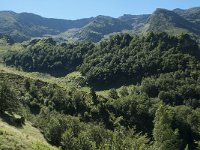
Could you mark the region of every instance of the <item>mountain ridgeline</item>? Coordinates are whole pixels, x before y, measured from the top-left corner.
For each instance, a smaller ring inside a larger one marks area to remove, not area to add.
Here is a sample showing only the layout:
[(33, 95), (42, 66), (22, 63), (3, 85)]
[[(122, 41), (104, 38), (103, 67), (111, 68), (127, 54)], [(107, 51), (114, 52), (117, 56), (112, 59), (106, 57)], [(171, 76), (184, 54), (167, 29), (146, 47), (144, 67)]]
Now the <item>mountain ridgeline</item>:
[(106, 36), (118, 32), (142, 33), (146, 33), (151, 31), (156, 32), (166, 32), (173, 35), (184, 33), (188, 33), (192, 35), (196, 38), (199, 36), (200, 32), (199, 19), (200, 21), (200, 8), (198, 7), (189, 9), (185, 10), (180, 9), (176, 9), (172, 11), (164, 9), (157, 9), (153, 14), (139, 15), (131, 15), (127, 14), (122, 16), (118, 18), (114, 18), (107, 16), (100, 16), (82, 19), (76, 20), (53, 19), (49, 18), (44, 18), (40, 16), (34, 14), (28, 13), (22, 13), (18, 14), (13, 12), (8, 11), (4, 11), (0, 12), (0, 34), (6, 34), (12, 37), (16, 42), (20, 42), (31, 38), (38, 37), (51, 36), (60, 41), (85, 41), (98, 42)]
[(3, 11), (1, 12), (0, 13), (0, 33), (2, 34), (6, 34), (12, 37), (15, 41), (20, 42), (29, 39), (33, 37), (42, 37), (46, 35), (55, 35), (63, 32), (68, 29), (73, 28), (78, 28), (83, 26), (89, 23), (90, 19), (82, 19), (73, 21), (71, 20), (54, 19), (48, 18), (44, 18), (40, 16), (34, 14), (28, 13), (22, 13), (18, 14), (13, 12), (7, 11)]
[[(176, 34), (187, 33), (191, 33), (195, 35), (199, 35), (200, 33), (200, 27), (198, 23), (199, 18), (198, 16), (194, 19), (193, 15), (195, 16), (195, 13), (200, 13), (198, 12), (194, 12), (191, 10), (193, 9), (184, 11), (181, 13), (176, 13), (176, 10), (172, 11), (167, 10), (163, 9), (157, 9), (149, 18), (149, 19), (146, 25), (147, 31), (162, 32), (164, 31), (175, 35)], [(188, 13), (191, 12), (191, 16), (185, 16), (184, 13)], [(192, 17), (191, 18), (191, 19), (188, 18)]]

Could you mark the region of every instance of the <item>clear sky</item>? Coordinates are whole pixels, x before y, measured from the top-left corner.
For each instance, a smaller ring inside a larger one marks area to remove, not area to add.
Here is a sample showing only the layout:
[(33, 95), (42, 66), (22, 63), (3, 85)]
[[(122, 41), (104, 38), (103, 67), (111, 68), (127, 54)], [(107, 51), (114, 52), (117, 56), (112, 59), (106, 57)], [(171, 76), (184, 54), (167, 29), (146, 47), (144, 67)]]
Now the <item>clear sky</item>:
[(144, 14), (151, 13), (157, 8), (164, 8), (172, 10), (172, 9), (177, 8), (188, 9), (186, 8), (196, 7), (200, 6), (200, 0), (0, 0), (0, 10), (9, 10), (17, 12), (28, 12), (38, 14), (44, 17), (54, 18), (69, 19), (76, 19), (83, 18), (100, 15), (105, 15), (114, 17), (118, 17), (124, 14)]

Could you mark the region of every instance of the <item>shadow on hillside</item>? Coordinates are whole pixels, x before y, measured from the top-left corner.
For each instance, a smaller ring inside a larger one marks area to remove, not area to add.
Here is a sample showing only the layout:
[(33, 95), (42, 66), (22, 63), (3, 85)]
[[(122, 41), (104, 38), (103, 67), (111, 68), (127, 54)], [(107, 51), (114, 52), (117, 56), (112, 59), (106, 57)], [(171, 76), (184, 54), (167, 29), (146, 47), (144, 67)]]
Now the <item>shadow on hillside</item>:
[(0, 113), (0, 117), (2, 120), (10, 125), (14, 126), (18, 128), (22, 128), (25, 123), (25, 121), (24, 117), (18, 116), (17, 117), (14, 115), (13, 115), (6, 113)]
[(88, 85), (94, 88), (94, 90), (99, 91), (105, 90), (109, 90), (113, 88), (114, 88), (116, 89), (121, 87), (122, 86), (126, 86), (135, 85), (141, 82), (141, 79), (134, 80), (129, 78), (125, 79), (124, 78), (122, 79), (118, 79), (107, 82), (109, 83), (104, 82), (106, 83), (98, 83), (100, 82), (96, 83), (95, 82), (92, 84), (90, 84)]

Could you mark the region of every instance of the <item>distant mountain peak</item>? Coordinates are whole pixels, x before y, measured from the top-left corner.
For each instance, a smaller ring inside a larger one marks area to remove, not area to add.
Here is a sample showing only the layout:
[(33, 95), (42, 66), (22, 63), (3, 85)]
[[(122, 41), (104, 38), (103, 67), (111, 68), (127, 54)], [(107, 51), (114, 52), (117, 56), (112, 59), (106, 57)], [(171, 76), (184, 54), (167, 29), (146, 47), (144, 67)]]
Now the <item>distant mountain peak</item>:
[(5, 13), (14, 14), (18, 14), (13, 11), (9, 11), (5, 10), (6, 11), (0, 11), (0, 13)]
[(186, 11), (184, 9), (176, 8), (172, 11), (177, 12), (181, 12)]
[(148, 31), (163, 32), (177, 33), (179, 34), (183, 32), (191, 33), (196, 35), (200, 35), (200, 7), (196, 7), (188, 9), (183, 9), (177, 8), (171, 11), (163, 8), (158, 8), (151, 14), (133, 15), (129, 14), (125, 14), (117, 18), (112, 17), (103, 15), (99, 15), (95, 17), (72, 20), (59, 19), (45, 18), (35, 14), (31, 13), (17, 13), (10, 11), (0, 11), (0, 34), (7, 34), (17, 41), (23, 41), (31, 38), (44, 37), (53, 37), (57, 39), (63, 39), (69, 41), (74, 41), (78, 40), (98, 42), (104, 37), (117, 32), (129, 32), (144, 33)]
[[(157, 32), (166, 32), (172, 34), (191, 33), (196, 35), (200, 35), (200, 26), (194, 23), (185, 17), (184, 18), (184, 13), (182, 13), (186, 10), (176, 9), (172, 11), (165, 9), (161, 8), (157, 8), (149, 18), (147, 23), (148, 25), (148, 26), (146, 25), (143, 30)], [(181, 15), (179, 14), (183, 14), (183, 15)], [(191, 17), (192, 16), (188, 17), (191, 18)], [(200, 13), (199, 14), (200, 16)]]

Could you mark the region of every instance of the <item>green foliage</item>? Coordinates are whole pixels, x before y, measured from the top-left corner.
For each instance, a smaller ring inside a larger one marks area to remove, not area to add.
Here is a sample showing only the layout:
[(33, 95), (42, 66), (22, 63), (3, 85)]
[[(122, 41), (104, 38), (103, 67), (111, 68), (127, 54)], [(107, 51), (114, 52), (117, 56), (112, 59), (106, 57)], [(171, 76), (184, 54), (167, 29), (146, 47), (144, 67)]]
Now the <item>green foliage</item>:
[(98, 103), (98, 99), (96, 98), (98, 98), (94, 89), (95, 88), (90, 88), (90, 93), (92, 97), (92, 99), (95, 105), (99, 104)]
[(118, 94), (116, 90), (117, 89), (111, 88), (113, 89), (110, 89), (109, 93), (109, 97), (115, 99), (119, 98)]
[(129, 95), (129, 93), (127, 87), (124, 86), (120, 89), (119, 94), (124, 97)]
[[(186, 148), (193, 150), (197, 149), (200, 136), (199, 132), (200, 113), (199, 106), (200, 92), (199, 49), (196, 42), (191, 39), (189, 35), (182, 35), (178, 37), (169, 36), (165, 33), (151, 33), (143, 37), (131, 36), (127, 34), (117, 34), (97, 44), (85, 43), (61, 44), (57, 44), (51, 39), (33, 40), (24, 45), (25, 50), (20, 51), (15, 54), (8, 54), (5, 58), (6, 62), (13, 65), (17, 62), (18, 66), (24, 69), (33, 68), (38, 71), (47, 72), (45, 66), (50, 73), (56, 72), (62, 74), (76, 70), (80, 70), (90, 85), (96, 85), (96, 87), (88, 87), (87, 92), (81, 89), (71, 87), (66, 84), (59, 85), (32, 79), (20, 76), (1, 73), (0, 78), (9, 82), (17, 92), (15, 97), (19, 97), (24, 110), (20, 113), (26, 113), (27, 119), (40, 129), (49, 143), (59, 146), (63, 149), (139, 149), (152, 149), (173, 150)], [(95, 90), (102, 87), (109, 88), (108, 94), (103, 95)], [(65, 81), (66, 78), (57, 78), (58, 83)], [(133, 86), (124, 86), (118, 89), (120, 84), (124, 85), (131, 84), (136, 84)], [(55, 64), (62, 64), (61, 68), (51, 66)], [(41, 65), (43, 61), (50, 66)], [(67, 77), (74, 78), (71, 74)], [(68, 65), (69, 68), (64, 68)]]
[(93, 51), (87, 54), (86, 55), (82, 65), (81, 64), (80, 70), (82, 74), (86, 76), (89, 84), (99, 86), (97, 87), (114, 86), (118, 86), (120, 82), (121, 84), (128, 83), (128, 84), (140, 82), (144, 77), (181, 70), (192, 69), (198, 69), (199, 67), (198, 63), (199, 53), (197, 43), (191, 39), (188, 35), (184, 35), (177, 37), (170, 36), (165, 33), (153, 34), (155, 33), (150, 33), (144, 37), (131, 36), (126, 34), (119, 34), (111, 36), (109, 39), (102, 41), (98, 44), (96, 46)]
[(87, 133), (86, 132), (82, 132), (77, 136), (79, 137), (74, 137), (74, 133), (70, 130), (66, 130), (62, 137), (62, 142), (63, 140), (62, 145), (64, 146), (62, 146), (64, 150), (92, 150), (96, 149), (95, 142), (91, 141), (89, 138)]
[(191, 70), (192, 71), (187, 70), (185, 71), (178, 71), (171, 73), (161, 74), (161, 75), (157, 77), (153, 77), (149, 78), (149, 77), (143, 79), (142, 84), (142, 91), (150, 97), (155, 96), (153, 97), (158, 97), (164, 102), (171, 105), (185, 105), (190, 106), (194, 108), (198, 108), (199, 106), (199, 95), (200, 97), (199, 88), (199, 80), (198, 75), (199, 77), (199, 71)]
[(4, 58), (5, 63), (22, 69), (26, 71), (37, 71), (51, 74), (57, 76), (62, 76), (79, 68), (82, 74), (86, 76), (87, 80), (90, 85), (96, 85), (99, 87), (110, 86), (118, 86), (119, 84), (140, 82), (144, 77), (183, 70), (199, 69), (199, 49), (197, 43), (191, 39), (189, 35), (182, 35), (178, 37), (169, 36), (165, 33), (153, 34), (155, 33), (149, 33), (148, 35), (143, 37), (133, 36), (133, 37), (128, 34), (120, 34), (114, 35), (105, 40), (95, 45), (91, 43), (58, 44), (50, 38), (51, 39), (35, 39), (24, 45), (24, 50), (8, 53)]
[(188, 149), (194, 149), (198, 146), (197, 145), (195, 141), (198, 141), (200, 137), (199, 131), (200, 117), (200, 113), (199, 109), (193, 109), (187, 106), (178, 106), (173, 108), (175, 115), (176, 113), (174, 120), (174, 126), (178, 128), (179, 129), (180, 137), (182, 137), (182, 143), (181, 148), (188, 147)]
[(19, 107), (19, 101), (17, 97), (16, 96), (15, 91), (10, 88), (6, 82), (1, 82), (0, 85), (0, 111), (1, 113), (5, 113), (5, 111), (6, 111), (10, 113), (16, 112)]
[(0, 132), (0, 150), (41, 150), (59, 150), (55, 147), (52, 147), (51, 145), (47, 143), (42, 134), (39, 130), (32, 126), (30, 122), (26, 122), (23, 127), (19, 127), (13, 126), (7, 123), (4, 119), (0, 118), (0, 127), (1, 125)]
[(54, 150), (54, 149), (43, 143), (39, 141), (38, 141), (32, 144), (32, 150)]
[(61, 76), (65, 75), (70, 72), (75, 70), (77, 66), (78, 66), (82, 63), (85, 53), (93, 48), (93, 44), (89, 43), (84, 43), (64, 44), (56, 45), (56, 43), (53, 39), (49, 38), (47, 39), (40, 39), (42, 40), (35, 39), (24, 45), (24, 50), (17, 52), (13, 52), (9, 53), (5, 56), (4, 60), (7, 65), (13, 65), (17, 67), (21, 68), (26, 71), (37, 71), (47, 73), (49, 73), (55, 76)]
[(200, 149), (200, 142), (198, 140), (197, 145), (198, 143), (198, 149)]
[(120, 149), (118, 150), (127, 149), (144, 150), (149, 148), (150, 146), (148, 145), (149, 141), (147, 137), (145, 135), (137, 134), (133, 131), (135, 130), (127, 129), (129, 130), (125, 131), (122, 129), (117, 129), (112, 136), (112, 144), (108, 147), (111, 149)]
[(150, 79), (150, 78), (146, 78), (148, 79), (143, 80), (141, 84), (142, 87), (141, 90), (146, 93), (149, 97), (156, 97), (158, 94), (158, 90), (154, 82), (155, 81)]
[(162, 103), (157, 110), (155, 115), (155, 121), (154, 119), (155, 124), (153, 132), (153, 136), (155, 141), (154, 142), (153, 148), (155, 149), (162, 150), (180, 149), (181, 142), (180, 144), (180, 142), (178, 130), (173, 130), (172, 128), (172, 124), (173, 112), (165, 106)]
[[(92, 123), (88, 124), (81, 122), (78, 118), (74, 117), (61, 115), (55, 112), (49, 112), (48, 116), (43, 123), (48, 124), (42, 127), (42, 130), (44, 130), (44, 134), (47, 139), (48, 139), (50, 143), (55, 144), (55, 143), (51, 143), (55, 140), (56, 140), (56, 144), (58, 146), (60, 145), (64, 150), (68, 150), (72, 149), (74, 150), (78, 150), (109, 149), (107, 148), (114, 149), (122, 149), (126, 148), (131, 149), (135, 148), (136, 149), (142, 149), (140, 150), (146, 149), (151, 146), (148, 145), (149, 140), (146, 135), (139, 134), (135, 133), (132, 129), (128, 130), (124, 129), (126, 128), (117, 129), (114, 131), (108, 130), (99, 125), (96, 125)], [(44, 120), (44, 117), (41, 117), (40, 120)]]

